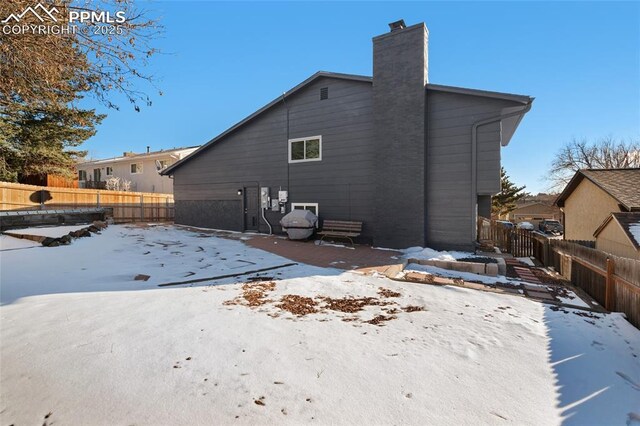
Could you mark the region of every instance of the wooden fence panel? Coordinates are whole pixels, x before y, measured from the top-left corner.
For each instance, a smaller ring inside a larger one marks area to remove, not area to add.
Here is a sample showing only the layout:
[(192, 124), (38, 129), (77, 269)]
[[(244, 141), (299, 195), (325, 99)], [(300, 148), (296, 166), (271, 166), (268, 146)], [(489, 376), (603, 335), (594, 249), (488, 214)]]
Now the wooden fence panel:
[(629, 321), (633, 324), (640, 328), (640, 261), (626, 258), (615, 257), (615, 276), (620, 278), (616, 280), (614, 288), (614, 309), (617, 311), (625, 312)]
[[(551, 266), (574, 285), (582, 289), (608, 310), (613, 311), (624, 312), (631, 324), (640, 328), (640, 261), (633, 259), (615, 256), (602, 251), (587, 247), (579, 243), (561, 240), (549, 240), (547, 249), (543, 248), (539, 241), (535, 252), (536, 258), (546, 266)], [(609, 289), (609, 297), (607, 297), (607, 289)]]
[(533, 256), (534, 248), (534, 240), (535, 234), (528, 230), (509, 228), (494, 220), (490, 220), (479, 216), (478, 223), (478, 241), (490, 241), (503, 252), (512, 254), (516, 257), (528, 257)]
[(114, 221), (118, 223), (145, 221), (172, 221), (174, 217), (174, 200), (172, 194), (147, 193), (70, 188), (47, 187), (0, 182), (0, 210), (66, 209), (79, 208), (113, 207)]

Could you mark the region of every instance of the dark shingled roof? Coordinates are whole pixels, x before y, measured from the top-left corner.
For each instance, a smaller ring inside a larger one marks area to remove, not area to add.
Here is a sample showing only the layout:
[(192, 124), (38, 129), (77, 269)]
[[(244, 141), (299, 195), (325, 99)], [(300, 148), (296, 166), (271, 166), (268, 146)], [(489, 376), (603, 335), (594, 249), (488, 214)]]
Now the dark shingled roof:
[(640, 240), (635, 238), (631, 230), (631, 225), (636, 225), (640, 227), (640, 212), (615, 212), (610, 215), (596, 231), (594, 234), (596, 237), (606, 226), (612, 219), (616, 220), (620, 225), (636, 249), (636, 250), (640, 250)]
[(586, 178), (606, 192), (614, 198), (623, 206), (628, 210), (640, 210), (640, 168), (630, 168), (626, 169), (584, 169), (577, 172), (569, 183), (565, 188), (556, 201), (557, 206), (563, 207), (565, 201), (571, 194), (582, 180)]

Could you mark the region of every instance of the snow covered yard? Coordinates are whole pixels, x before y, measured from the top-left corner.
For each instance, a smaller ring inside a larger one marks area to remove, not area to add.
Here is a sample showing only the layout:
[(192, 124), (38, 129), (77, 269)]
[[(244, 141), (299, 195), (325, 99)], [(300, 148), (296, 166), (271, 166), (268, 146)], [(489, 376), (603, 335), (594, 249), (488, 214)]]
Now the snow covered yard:
[[(290, 260), (246, 246), (242, 242), (166, 226), (148, 228), (111, 226), (102, 235), (76, 240), (70, 246), (22, 248), (0, 252), (0, 418), (3, 424), (390, 424), (640, 424), (640, 333), (617, 314), (602, 315), (551, 307), (522, 298), (459, 288), (402, 283), (378, 277), (301, 264), (260, 273), (262, 281), (247, 283), (256, 274), (187, 286), (157, 287), (162, 283), (224, 275), (286, 264)], [(136, 274), (150, 275), (148, 281), (134, 281)]]

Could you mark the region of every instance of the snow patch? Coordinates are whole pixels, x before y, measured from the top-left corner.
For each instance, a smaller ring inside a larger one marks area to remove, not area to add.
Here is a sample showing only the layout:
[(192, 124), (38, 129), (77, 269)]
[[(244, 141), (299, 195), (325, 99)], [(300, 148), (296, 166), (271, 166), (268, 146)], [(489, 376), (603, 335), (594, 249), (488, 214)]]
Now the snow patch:
[(465, 280), (465, 281), (478, 282), (485, 284), (495, 284), (500, 283), (517, 285), (524, 284), (523, 281), (512, 279), (502, 275), (492, 276), (488, 276), (471, 273), (445, 269), (433, 266), (410, 263), (405, 267), (404, 271), (410, 271), (429, 274), (449, 278), (459, 278)]
[(450, 251), (438, 251), (430, 248), (416, 247), (411, 247), (406, 249), (400, 250), (404, 255), (405, 258), (412, 258), (422, 260), (432, 260), (455, 261), (455, 260), (470, 257), (482, 257), (470, 252)]
[(38, 242), (25, 239), (18, 238), (7, 235), (0, 235), (0, 251), (20, 249), (27, 248), (38, 247), (43, 246)]
[(640, 223), (630, 224), (629, 229), (630, 233), (631, 233), (635, 240), (636, 244), (640, 245)]
[(18, 234), (41, 236), (53, 238), (59, 238), (71, 232), (86, 228), (92, 224), (83, 224), (81, 225), (55, 226), (43, 227), (35, 227), (19, 229), (15, 229), (6, 231), (7, 232)]
[[(47, 414), (47, 423), (68, 424), (382, 424), (625, 424), (630, 413), (638, 411), (640, 333), (618, 314), (602, 315), (552, 307), (521, 298), (449, 286), (419, 285), (303, 264), (260, 275), (275, 283), (264, 297), (273, 301), (256, 307), (224, 303), (243, 295), (243, 284), (229, 279), (188, 287), (158, 288), (155, 284), (191, 276), (195, 278), (267, 267), (289, 261), (237, 241), (168, 226), (143, 228), (114, 225), (98, 236), (79, 239), (69, 246), (32, 250), (4, 251), (0, 257), (1, 280), (0, 339), (3, 424), (41, 424)], [(327, 309), (299, 317), (276, 307), (288, 295), (310, 298), (374, 298), (384, 303), (380, 287), (401, 295), (388, 298), (399, 306), (424, 308), (419, 311), (387, 312), (395, 305), (369, 304), (358, 315)], [(419, 265), (410, 266), (442, 273), (465, 274)], [(137, 273), (152, 275), (149, 281), (132, 281)], [(378, 323), (382, 311), (395, 319)], [(476, 276), (487, 281), (504, 279)]]

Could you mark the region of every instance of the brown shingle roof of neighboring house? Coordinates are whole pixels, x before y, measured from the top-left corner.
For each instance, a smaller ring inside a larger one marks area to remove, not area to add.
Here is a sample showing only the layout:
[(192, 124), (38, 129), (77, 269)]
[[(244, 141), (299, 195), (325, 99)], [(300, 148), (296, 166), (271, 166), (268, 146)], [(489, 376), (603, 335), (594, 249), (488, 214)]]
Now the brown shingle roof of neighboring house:
[(557, 206), (563, 207), (565, 201), (582, 180), (586, 178), (606, 192), (614, 198), (623, 206), (628, 210), (640, 210), (640, 168), (630, 168), (626, 169), (584, 169), (578, 171), (567, 185), (556, 201)]
[(632, 243), (636, 250), (640, 250), (640, 237), (636, 238), (631, 229), (633, 225), (640, 227), (640, 212), (615, 212), (610, 214), (594, 233), (594, 237), (597, 237), (610, 221), (614, 220), (618, 222)]

